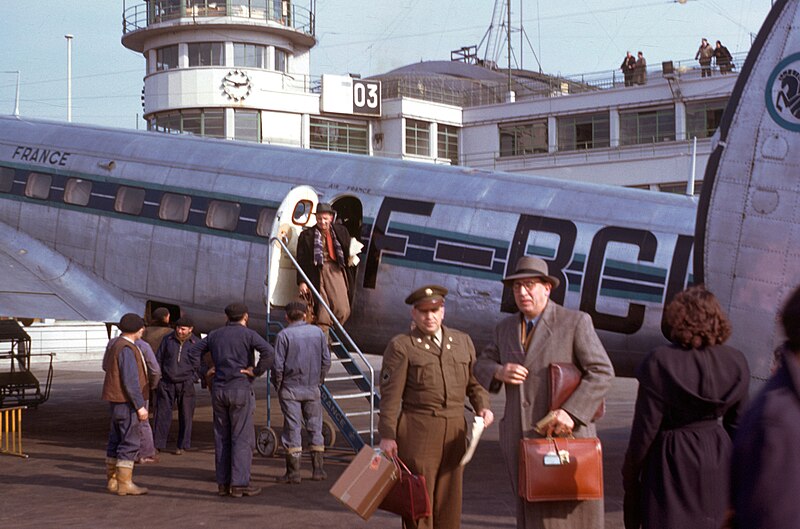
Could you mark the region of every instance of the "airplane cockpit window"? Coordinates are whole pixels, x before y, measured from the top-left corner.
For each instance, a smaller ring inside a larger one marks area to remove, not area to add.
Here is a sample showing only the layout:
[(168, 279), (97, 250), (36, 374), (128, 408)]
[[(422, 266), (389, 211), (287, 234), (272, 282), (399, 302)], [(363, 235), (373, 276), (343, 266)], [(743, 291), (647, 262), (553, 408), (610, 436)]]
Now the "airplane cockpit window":
[(87, 180), (71, 178), (66, 183), (64, 194), (64, 201), (67, 203), (82, 206), (88, 205), (90, 199), (92, 187), (92, 182)]
[(11, 191), (12, 186), (13, 186), (15, 171), (14, 169), (4, 167), (0, 167), (0, 192), (6, 193)]
[(295, 207), (292, 214), (292, 222), (297, 225), (304, 226), (309, 222), (313, 207), (313, 203), (308, 200), (300, 200)]
[(145, 189), (137, 188), (122, 186), (118, 189), (114, 205), (115, 211), (132, 215), (140, 215), (143, 206), (145, 195)]
[(30, 198), (45, 199), (49, 198), (50, 189), (52, 181), (52, 176), (47, 174), (33, 172), (29, 173), (25, 190), (25, 196)]
[(159, 209), (159, 218), (163, 220), (183, 223), (187, 220), (191, 203), (191, 199), (189, 196), (170, 193), (165, 193), (162, 197)]
[(212, 200), (209, 205), (206, 217), (206, 225), (211, 228), (229, 231), (233, 231), (236, 229), (241, 208), (240, 204), (236, 203)]

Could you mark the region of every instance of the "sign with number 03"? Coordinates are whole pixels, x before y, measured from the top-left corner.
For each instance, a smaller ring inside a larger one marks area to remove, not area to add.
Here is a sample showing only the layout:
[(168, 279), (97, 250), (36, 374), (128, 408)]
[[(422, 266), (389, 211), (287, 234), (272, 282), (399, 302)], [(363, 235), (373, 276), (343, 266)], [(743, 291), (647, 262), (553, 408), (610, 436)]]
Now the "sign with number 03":
[(375, 116), (381, 116), (381, 98), (380, 81), (353, 79), (353, 113)]

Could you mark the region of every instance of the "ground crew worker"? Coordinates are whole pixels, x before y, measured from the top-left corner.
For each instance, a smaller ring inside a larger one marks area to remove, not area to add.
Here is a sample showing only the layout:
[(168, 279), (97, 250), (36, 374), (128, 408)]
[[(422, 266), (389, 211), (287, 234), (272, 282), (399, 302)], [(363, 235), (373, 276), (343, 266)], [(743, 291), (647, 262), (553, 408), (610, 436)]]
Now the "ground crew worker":
[(411, 314), (413, 325), (411, 332), (395, 336), (385, 349), (381, 374), (381, 392), (379, 430), (381, 437), (380, 448), (390, 457), (399, 456), (413, 473), (425, 476), (432, 507), (432, 516), (418, 521), (404, 520), (404, 527), (455, 529), (460, 527), (463, 467), (459, 465), (466, 448), (466, 424), (464, 416), (464, 404), (467, 396), (477, 415), (483, 417), (486, 427), (493, 421), (488, 395), (471, 373), (476, 358), (473, 343), (466, 333), (442, 326), (445, 311), (444, 300), (448, 289), (433, 284), (416, 290), (406, 298), (405, 303), (412, 305)]
[[(260, 487), (250, 485), (250, 471), (255, 443), (255, 434), (253, 424), (253, 414), (255, 407), (255, 397), (251, 382), (271, 367), (274, 360), (274, 349), (259, 334), (246, 327), (249, 317), (247, 305), (233, 302), (224, 309), (228, 320), (227, 325), (213, 331), (205, 338), (190, 348), (189, 353), (192, 365), (199, 366), (203, 353), (210, 352), (213, 363), (213, 385), (211, 393), (214, 422), (216, 479), (220, 496), (240, 497), (258, 495), (261, 491)], [(255, 351), (259, 351), (259, 361), (255, 362)]]
[(170, 313), (168, 309), (164, 307), (159, 307), (153, 311), (151, 315), (152, 321), (146, 328), (142, 337), (150, 346), (153, 351), (157, 351), (163, 338), (171, 332), (170, 321)]
[[(330, 204), (319, 203), (315, 213), (317, 222), (315, 227), (301, 232), (297, 244), (297, 261), (303, 271), (342, 325), (350, 316), (350, 303), (349, 290), (352, 286), (353, 278), (349, 276), (348, 264), (351, 236), (344, 225), (334, 223), (335, 211)], [(326, 334), (333, 323), (329, 313), (318, 303), (315, 308), (316, 322)], [(309, 292), (308, 286), (298, 271), (297, 282), (301, 295), (307, 296)]]
[(293, 302), (286, 305), (286, 317), (289, 325), (278, 333), (275, 344), (275, 362), (271, 373), (273, 383), (278, 392), (280, 404), (284, 417), (284, 427), (281, 438), (286, 451), (286, 475), (279, 479), (285, 483), (300, 483), (301, 429), (304, 421), (310, 438), (312, 459), (312, 480), (319, 481), (327, 478), (323, 465), (324, 441), (322, 431), (322, 409), (319, 386), (323, 383), (331, 364), (330, 353), (325, 335), (319, 327), (307, 324), (305, 320), (307, 307), (303, 302)]
[(145, 403), (149, 390), (147, 369), (142, 352), (135, 344), (136, 340), (140, 339), (144, 330), (144, 321), (136, 314), (128, 313), (123, 316), (118, 325), (122, 334), (107, 348), (103, 361), (105, 376), (102, 392), (102, 399), (110, 403), (111, 420), (109, 439), (106, 452), (107, 484), (108, 491), (122, 496), (147, 494), (148, 490), (133, 483), (133, 469), (140, 443), (140, 422), (148, 420), (148, 411)]
[(193, 334), (193, 323), (188, 317), (182, 317), (177, 321), (175, 330), (165, 336), (156, 352), (156, 356), (162, 372), (162, 379), (157, 391), (157, 410), (154, 437), (155, 447), (159, 450), (165, 450), (172, 421), (173, 406), (177, 403), (178, 411), (179, 428), (175, 455), (180, 455), (191, 448), (191, 440), (193, 416), (196, 404), (194, 383), (198, 378), (198, 372), (192, 365), (188, 355), (188, 349), (200, 340)]

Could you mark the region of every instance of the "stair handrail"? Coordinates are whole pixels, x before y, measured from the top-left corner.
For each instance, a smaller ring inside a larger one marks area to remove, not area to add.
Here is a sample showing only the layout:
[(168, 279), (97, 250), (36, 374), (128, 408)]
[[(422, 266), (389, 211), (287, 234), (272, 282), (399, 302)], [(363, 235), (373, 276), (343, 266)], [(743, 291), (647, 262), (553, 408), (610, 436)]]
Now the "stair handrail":
[[(278, 237), (271, 237), (270, 243), (277, 242), (291, 261), (296, 271), (300, 273), (304, 281), (313, 295), (315, 300), (326, 310), (335, 326), (337, 331), (336, 335), (340, 340), (345, 339), (347, 346), (347, 353), (355, 352), (367, 367), (369, 371), (369, 383), (370, 393), (369, 397), (370, 411), (370, 446), (374, 446), (374, 435), (375, 427), (374, 422), (375, 406), (374, 402), (375, 390), (375, 378), (374, 369), (366, 357), (336, 317), (329, 306), (322, 298), (318, 290), (316, 289), (295, 258), (284, 241)], [(270, 254), (272, 250), (272, 244), (269, 245)], [(268, 256), (268, 262), (271, 262), (271, 256)], [(268, 306), (271, 301), (267, 299)]]

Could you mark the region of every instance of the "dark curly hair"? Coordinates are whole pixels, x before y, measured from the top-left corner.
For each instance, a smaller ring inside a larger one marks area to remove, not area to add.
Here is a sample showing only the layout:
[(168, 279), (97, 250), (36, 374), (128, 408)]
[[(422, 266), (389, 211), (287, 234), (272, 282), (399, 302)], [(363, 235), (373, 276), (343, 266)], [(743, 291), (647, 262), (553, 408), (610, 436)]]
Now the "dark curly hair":
[(664, 317), (671, 341), (686, 349), (699, 349), (726, 342), (731, 333), (731, 325), (716, 297), (702, 285), (696, 285), (678, 293), (666, 307)]
[(794, 351), (800, 351), (800, 286), (794, 290), (794, 291), (785, 304), (781, 313), (782, 324), (787, 338), (789, 348)]

